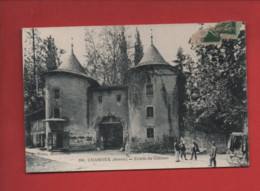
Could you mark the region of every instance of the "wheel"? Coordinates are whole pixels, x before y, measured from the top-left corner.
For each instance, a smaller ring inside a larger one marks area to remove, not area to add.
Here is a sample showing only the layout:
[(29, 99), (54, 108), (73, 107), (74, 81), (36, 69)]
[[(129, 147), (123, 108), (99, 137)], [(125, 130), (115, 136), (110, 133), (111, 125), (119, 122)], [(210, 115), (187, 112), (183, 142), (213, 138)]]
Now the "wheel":
[(244, 163), (243, 156), (241, 155), (237, 155), (237, 162), (240, 164)]
[(227, 152), (227, 159), (228, 163), (233, 163), (234, 157), (233, 153), (229, 150)]
[(231, 158), (231, 160), (233, 164), (237, 164), (238, 163), (238, 159), (239, 157), (235, 154), (233, 154)]

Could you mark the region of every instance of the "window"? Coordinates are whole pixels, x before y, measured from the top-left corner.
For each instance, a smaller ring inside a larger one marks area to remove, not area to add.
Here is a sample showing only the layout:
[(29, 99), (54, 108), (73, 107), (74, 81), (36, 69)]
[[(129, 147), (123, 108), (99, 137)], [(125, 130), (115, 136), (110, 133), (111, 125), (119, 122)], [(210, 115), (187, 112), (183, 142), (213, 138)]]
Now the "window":
[(147, 138), (154, 138), (154, 128), (150, 127), (148, 128), (147, 129)]
[(147, 116), (148, 117), (154, 117), (154, 107), (153, 106), (149, 106), (146, 108)]
[(121, 95), (118, 95), (116, 96), (117, 102), (121, 102)]
[(54, 98), (56, 99), (60, 98), (60, 93), (59, 89), (55, 89), (54, 92)]
[(58, 108), (54, 108), (54, 118), (60, 118), (60, 109)]
[(132, 98), (136, 98), (137, 92), (135, 87), (133, 87), (132, 90), (131, 94)]
[(151, 84), (147, 85), (146, 86), (146, 95), (153, 95), (153, 85)]
[(102, 103), (102, 96), (98, 96), (98, 99), (99, 103)]

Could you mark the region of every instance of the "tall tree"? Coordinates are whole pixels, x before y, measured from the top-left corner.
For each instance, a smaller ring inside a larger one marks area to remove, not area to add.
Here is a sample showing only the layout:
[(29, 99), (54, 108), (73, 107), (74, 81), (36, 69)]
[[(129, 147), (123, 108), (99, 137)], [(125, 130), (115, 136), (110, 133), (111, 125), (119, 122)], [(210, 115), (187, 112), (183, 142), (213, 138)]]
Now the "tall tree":
[(143, 51), (143, 47), (140, 36), (139, 30), (136, 27), (136, 34), (135, 36), (136, 40), (134, 48), (135, 48), (134, 58), (134, 62), (136, 66), (141, 60), (144, 54)]
[(185, 108), (184, 103), (186, 96), (185, 92), (186, 78), (184, 72), (185, 58), (186, 58), (183, 52), (183, 49), (180, 47), (177, 52), (177, 56), (176, 54), (177, 60), (173, 61), (176, 62), (178, 65), (178, 79), (177, 77), (178, 85), (178, 94), (179, 112), (179, 126), (182, 131), (184, 128), (184, 118)]
[(43, 44), (42, 39), (38, 30), (36, 29), (30, 29), (25, 32), (24, 51), (24, 90), (25, 108), (25, 112), (28, 113), (35, 111), (42, 108), (44, 101), (42, 93), (43, 86), (42, 85), (40, 75), (43, 71), (47, 71), (43, 63), (44, 59), (44, 57), (42, 51)]
[(198, 62), (196, 64), (190, 65), (191, 70), (191, 74), (187, 81), (187, 89), (190, 99), (186, 101), (186, 105), (191, 108), (196, 118), (194, 121), (196, 127), (203, 130), (208, 131), (222, 130), (226, 132), (235, 131), (240, 131), (243, 129), (244, 121), (247, 117), (247, 95), (246, 72), (246, 60), (245, 37), (245, 31), (241, 31), (237, 39), (223, 40), (221, 45), (208, 45), (204, 46), (200, 45), (193, 47), (199, 58)]
[[(104, 86), (120, 85), (122, 81), (121, 79), (122, 75), (121, 73), (122, 67), (122, 60), (126, 60), (125, 56), (128, 53), (123, 49), (128, 46), (124, 43), (126, 42), (125, 37), (125, 31), (122, 39), (122, 30), (125, 28), (121, 26), (106, 26), (106, 27), (90, 29), (90, 28), (86, 29), (85, 37), (86, 47), (86, 51), (87, 69), (92, 76), (94, 77)], [(123, 56), (121, 55), (126, 54)]]
[(187, 78), (189, 78), (191, 72), (190, 67), (194, 65), (194, 62), (192, 58), (188, 54), (184, 54), (183, 48), (181, 47), (180, 47), (177, 52), (176, 57), (177, 59), (173, 61), (178, 64), (178, 75), (177, 79), (178, 83), (178, 93), (179, 113), (179, 126), (181, 130), (183, 130), (188, 127), (190, 127), (187, 129), (190, 129), (192, 124), (193, 119), (193, 115), (190, 111), (185, 104), (186, 101), (189, 100), (189, 96), (187, 86)]
[(56, 63), (61, 63), (60, 56), (64, 51), (57, 48), (55, 44), (54, 45), (54, 40), (51, 36), (44, 40), (41, 37), (40, 33), (38, 29), (29, 29), (25, 32), (24, 39), (25, 37), (23, 50), (24, 54), (24, 89), (25, 111), (26, 113), (30, 113), (43, 108), (44, 106), (44, 83), (41, 77), (43, 73), (57, 68)]
[(130, 66), (130, 61), (127, 54), (127, 43), (125, 37), (125, 29), (126, 28), (122, 27), (121, 32), (120, 45), (119, 43), (120, 53), (120, 58), (119, 62), (120, 66), (120, 75), (121, 85), (127, 85), (128, 81), (127, 73)]
[(183, 68), (185, 63), (184, 63), (186, 58), (184, 54), (183, 48), (181, 47), (179, 47), (177, 51), (177, 55), (176, 56), (177, 60), (173, 61), (178, 64), (179, 71), (183, 72)]
[(47, 70), (50, 71), (56, 69), (61, 63), (60, 56), (66, 52), (62, 49), (58, 49), (56, 45), (55, 44), (54, 38), (51, 35), (44, 39), (43, 43), (44, 47), (43, 45), (44, 58)]

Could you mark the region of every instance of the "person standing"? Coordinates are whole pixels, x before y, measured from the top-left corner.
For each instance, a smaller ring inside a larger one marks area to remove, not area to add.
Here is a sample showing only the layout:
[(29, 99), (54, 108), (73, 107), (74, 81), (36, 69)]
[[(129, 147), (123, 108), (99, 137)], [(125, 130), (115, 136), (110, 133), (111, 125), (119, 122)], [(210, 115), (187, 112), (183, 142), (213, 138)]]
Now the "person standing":
[(180, 147), (181, 159), (185, 158), (183, 159), (187, 160), (186, 155), (186, 148), (183, 140), (182, 140), (179, 146)]
[(196, 161), (197, 159), (197, 152), (199, 152), (198, 144), (195, 142), (195, 140), (192, 141), (193, 144), (191, 150), (191, 159), (189, 160), (193, 160), (193, 155), (195, 158)]
[(176, 162), (180, 162), (179, 158), (180, 154), (180, 150), (178, 142), (175, 141), (174, 143), (175, 153), (175, 157), (176, 161), (175, 159)]
[(216, 166), (216, 152), (217, 150), (215, 142), (212, 142), (212, 147), (210, 149), (210, 162), (209, 166), (212, 166), (212, 161), (215, 168)]
[(128, 141), (127, 139), (125, 146), (125, 153), (128, 158), (129, 156), (130, 146)]

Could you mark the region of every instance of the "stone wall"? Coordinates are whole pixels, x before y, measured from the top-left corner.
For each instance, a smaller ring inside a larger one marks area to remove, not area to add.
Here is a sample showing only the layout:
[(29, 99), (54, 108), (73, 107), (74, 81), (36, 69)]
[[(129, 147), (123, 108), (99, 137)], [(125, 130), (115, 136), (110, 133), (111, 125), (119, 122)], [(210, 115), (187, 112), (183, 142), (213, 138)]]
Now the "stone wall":
[[(133, 78), (129, 87), (128, 95), (129, 99), (129, 109), (130, 131), (130, 136), (141, 139), (145, 141), (149, 139), (159, 139), (166, 135), (170, 135), (174, 137), (179, 137), (178, 114), (177, 85), (176, 83), (177, 77), (176, 70), (175, 72), (173, 68), (168, 67), (154, 66), (156, 67), (137, 69), (133, 73)], [(153, 107), (154, 113), (154, 117), (147, 117), (147, 107)], [(147, 135), (148, 128), (153, 128), (154, 134), (154, 138), (148, 138)], [(146, 89), (146, 85), (153, 85), (153, 94), (147, 94)]]
[(94, 137), (93, 139), (93, 136), (85, 134), (72, 134), (71, 132), (69, 139), (69, 143), (70, 147), (69, 150), (72, 151), (85, 151), (96, 150), (96, 141)]
[(189, 153), (191, 150), (192, 144), (192, 140), (195, 140), (198, 144), (200, 151), (208, 153), (212, 143), (212, 141), (214, 141), (216, 142), (217, 152), (220, 153), (226, 153), (227, 149), (227, 145), (229, 136), (225, 134), (217, 133), (211, 134), (207, 134), (203, 132), (195, 131), (191, 132), (189, 131), (185, 131), (184, 134), (183, 138), (185, 142), (185, 145), (187, 149), (187, 153)]
[[(112, 88), (101, 88), (93, 90), (91, 90), (91, 92), (89, 96), (89, 123), (88, 127), (96, 132), (96, 137), (92, 138), (96, 138), (99, 143), (99, 130), (100, 124), (103, 118), (105, 117), (112, 116), (116, 118), (122, 123), (123, 129), (123, 133), (124, 143), (128, 136), (128, 122), (129, 124), (128, 115), (127, 94), (126, 89), (122, 88), (114, 87), (116, 88), (110, 87)], [(117, 101), (117, 96), (120, 96), (120, 102), (118, 99)]]
[[(54, 117), (54, 108), (60, 108), (60, 118), (67, 120), (62, 123), (62, 131), (69, 133), (67, 140), (63, 140), (63, 149), (76, 151), (77, 150), (87, 150), (87, 143), (85, 139), (78, 138), (81, 136), (73, 136), (78, 134), (84, 137), (93, 137), (94, 133), (93, 129), (89, 129), (87, 122), (88, 111), (87, 110), (87, 95), (88, 95), (87, 91), (90, 84), (87, 79), (66, 73), (58, 73), (60, 74), (51, 75), (47, 77), (45, 82), (46, 86), (46, 118), (48, 119)], [(51, 129), (54, 131), (57, 129), (57, 126), (50, 127), (50, 123), (47, 123), (47, 136)], [(59, 90), (60, 97), (55, 99), (54, 91)]]
[[(87, 89), (89, 86), (87, 79), (63, 73), (59, 74), (56, 74), (47, 78), (46, 79), (46, 118), (52, 118), (53, 114), (54, 108), (60, 108), (60, 118), (66, 119), (66, 122), (64, 124), (64, 130), (72, 132), (82, 132), (86, 131), (87, 127)], [(60, 98), (56, 99), (54, 97), (54, 90), (57, 89), (60, 91)]]

